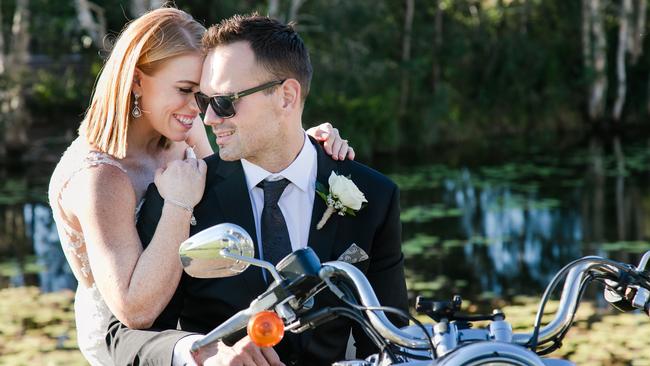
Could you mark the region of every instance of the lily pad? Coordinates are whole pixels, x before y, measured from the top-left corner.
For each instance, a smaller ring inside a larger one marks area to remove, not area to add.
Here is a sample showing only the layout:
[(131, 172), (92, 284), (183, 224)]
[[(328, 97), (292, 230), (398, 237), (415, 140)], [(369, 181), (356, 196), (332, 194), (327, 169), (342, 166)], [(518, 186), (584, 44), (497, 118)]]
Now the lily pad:
[(435, 204), (431, 205), (420, 205), (402, 209), (400, 217), (401, 221), (405, 223), (415, 222), (416, 223), (421, 223), (440, 218), (455, 217), (462, 216), (462, 210), (457, 208), (447, 208), (441, 204)]

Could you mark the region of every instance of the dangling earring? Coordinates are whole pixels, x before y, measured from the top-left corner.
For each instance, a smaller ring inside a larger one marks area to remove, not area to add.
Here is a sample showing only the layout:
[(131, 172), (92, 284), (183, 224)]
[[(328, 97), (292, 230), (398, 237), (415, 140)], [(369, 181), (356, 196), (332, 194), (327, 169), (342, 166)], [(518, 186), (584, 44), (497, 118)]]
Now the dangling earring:
[(141, 97), (139, 95), (134, 93), (134, 99), (135, 97), (134, 103), (133, 110), (132, 108), (131, 115), (134, 116), (132, 117), (137, 119), (137, 118), (141, 117), (142, 113), (142, 111), (139, 106), (139, 101), (137, 100)]

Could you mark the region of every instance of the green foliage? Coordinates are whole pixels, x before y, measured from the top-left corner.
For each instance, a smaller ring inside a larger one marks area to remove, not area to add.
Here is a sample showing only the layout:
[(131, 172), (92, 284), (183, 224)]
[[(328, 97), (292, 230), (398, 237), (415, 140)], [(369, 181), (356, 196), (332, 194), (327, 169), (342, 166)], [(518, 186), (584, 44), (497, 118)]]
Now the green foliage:
[[(402, 60), (405, 10), (405, 3), (385, 0), (375, 1), (311, 0), (302, 4), (297, 17), (298, 29), (310, 50), (315, 71), (304, 119), (306, 126), (331, 120), (362, 156), (377, 152), (430, 145), (446, 140), (460, 140), (500, 134), (570, 129), (583, 126), (581, 117), (585, 108), (586, 83), (590, 78), (590, 71), (584, 69), (581, 51), (581, 2), (558, 0), (516, 0), (510, 1), (472, 0), (441, 0), (415, 3), (409, 60)], [(70, 1), (31, 0), (32, 53), (63, 63), (64, 67), (47, 68), (19, 81), (33, 98), (33, 110), (67, 109), (80, 115), (88, 103), (93, 81), (108, 50), (98, 50), (83, 40), (85, 36), (76, 21), (74, 3)], [(191, 13), (202, 23), (210, 25), (236, 13), (267, 12), (269, 2), (259, 0), (206, 2), (198, 0), (175, 1), (178, 7)], [(638, 62), (629, 66), (629, 86), (625, 114), (636, 118), (645, 116), (650, 64), (647, 53)], [(94, 1), (103, 7), (111, 40), (132, 17), (128, 0)], [(618, 25), (616, 5), (604, 10), (608, 45), (610, 85), (615, 85), (613, 63)], [(2, 2), (3, 32), (8, 38), (15, 0)], [(290, 5), (289, 1), (280, 1), (280, 18), (286, 20)], [(404, 112), (400, 114), (404, 81), (409, 84)], [(75, 55), (77, 67), (65, 64), (71, 55)], [(608, 91), (612, 99), (614, 87)]]

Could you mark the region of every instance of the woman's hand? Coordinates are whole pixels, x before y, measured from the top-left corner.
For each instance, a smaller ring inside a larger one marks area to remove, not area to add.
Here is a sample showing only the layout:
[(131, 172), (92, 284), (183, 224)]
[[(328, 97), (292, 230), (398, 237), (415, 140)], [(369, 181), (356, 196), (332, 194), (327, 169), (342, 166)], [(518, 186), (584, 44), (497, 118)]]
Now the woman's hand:
[(205, 182), (207, 169), (207, 165), (203, 160), (189, 157), (183, 160), (176, 160), (171, 162), (164, 168), (160, 168), (156, 171), (154, 181), (161, 196), (165, 199), (174, 201), (192, 208), (201, 200), (205, 187)]
[(196, 155), (200, 158), (204, 158), (213, 154), (214, 152), (211, 146), (205, 130), (205, 127), (200, 117), (198, 115), (194, 121), (187, 138), (185, 141), (188, 146), (193, 148)]
[(335, 160), (345, 160), (346, 157), (353, 161), (355, 157), (355, 153), (352, 147), (348, 145), (348, 141), (341, 138), (338, 129), (334, 128), (331, 123), (327, 122), (315, 127), (313, 127), (307, 130), (307, 134), (314, 138), (319, 142), (323, 144), (323, 147), (326, 153), (331, 156)]

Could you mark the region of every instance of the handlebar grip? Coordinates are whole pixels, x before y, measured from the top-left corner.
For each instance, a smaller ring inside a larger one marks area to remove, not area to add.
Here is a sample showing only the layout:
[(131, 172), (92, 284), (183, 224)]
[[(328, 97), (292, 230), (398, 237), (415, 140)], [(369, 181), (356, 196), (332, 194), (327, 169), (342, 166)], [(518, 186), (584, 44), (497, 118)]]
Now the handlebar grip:
[(236, 343), (247, 335), (247, 331), (246, 327), (243, 328), (233, 333), (222, 338), (222, 343), (223, 343), (227, 346), (231, 347)]
[[(235, 334), (242, 330), (246, 331), (246, 326), (250, 317), (248, 313), (248, 309), (245, 309), (234, 315), (202, 338), (194, 342), (191, 347), (191, 351), (196, 352), (201, 348), (209, 344), (223, 339), (230, 336), (231, 334)], [(239, 338), (240, 340), (243, 336)]]

